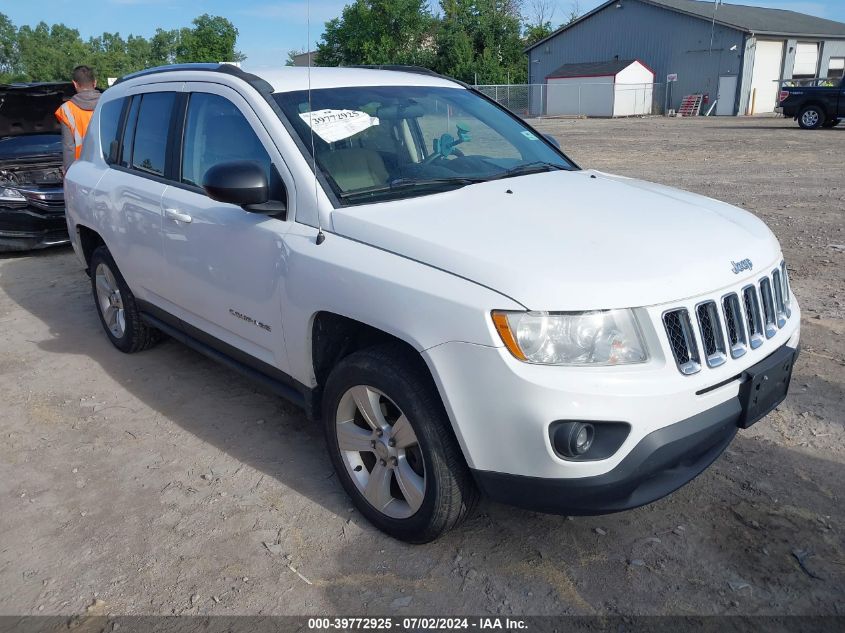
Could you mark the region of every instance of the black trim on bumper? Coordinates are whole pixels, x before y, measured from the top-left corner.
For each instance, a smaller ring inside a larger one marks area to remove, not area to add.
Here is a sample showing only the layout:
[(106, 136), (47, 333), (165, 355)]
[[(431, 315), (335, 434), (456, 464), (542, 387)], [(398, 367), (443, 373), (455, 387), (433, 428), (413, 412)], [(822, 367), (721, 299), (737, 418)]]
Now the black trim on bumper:
[(47, 211), (30, 206), (14, 207), (0, 206), (0, 252), (26, 251), (69, 242), (65, 212), (63, 207)]
[(580, 515), (608, 514), (641, 506), (657, 500), (673, 492), (693, 479), (710, 466), (732, 441), (738, 430), (737, 424), (742, 411), (739, 399), (734, 398), (713, 408), (682, 421), (657, 430), (644, 437), (615, 469), (602, 475), (581, 478), (559, 479), (531, 477), (487, 471), (473, 470), (479, 488), (492, 500), (532, 510), (557, 514)]

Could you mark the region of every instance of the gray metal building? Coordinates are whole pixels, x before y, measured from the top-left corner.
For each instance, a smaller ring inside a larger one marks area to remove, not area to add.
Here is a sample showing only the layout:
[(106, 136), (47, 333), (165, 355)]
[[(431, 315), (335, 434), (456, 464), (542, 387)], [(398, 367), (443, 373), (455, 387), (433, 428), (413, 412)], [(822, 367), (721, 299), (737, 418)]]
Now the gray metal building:
[[(845, 24), (790, 11), (693, 0), (610, 0), (528, 48), (529, 84), (544, 84), (551, 73), (563, 64), (638, 59), (655, 71), (657, 83), (665, 82), (668, 74), (677, 74), (677, 80), (671, 87), (669, 107), (677, 109), (683, 96), (698, 93), (707, 94), (711, 100), (718, 98), (716, 114), (753, 114), (773, 111), (776, 105), (779, 81), (792, 78), (841, 77), (845, 69)], [(541, 106), (542, 93), (531, 94), (531, 109), (535, 114)]]

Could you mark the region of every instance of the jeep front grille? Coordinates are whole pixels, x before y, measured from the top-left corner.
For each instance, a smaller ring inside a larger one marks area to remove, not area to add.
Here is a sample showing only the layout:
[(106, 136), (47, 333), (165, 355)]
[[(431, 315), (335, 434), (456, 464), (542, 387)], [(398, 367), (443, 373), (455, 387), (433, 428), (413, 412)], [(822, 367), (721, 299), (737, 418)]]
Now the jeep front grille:
[(761, 313), (757, 291), (754, 286), (749, 286), (743, 289), (744, 306), (746, 313), (746, 319), (749, 335), (750, 345), (752, 349), (756, 349), (763, 343), (764, 339)]
[(719, 366), (726, 361), (725, 344), (716, 304), (713, 300), (699, 304), (696, 308), (696, 311), (705, 359), (708, 366), (713, 367)]
[(700, 372), (700, 363), (698, 349), (692, 329), (687, 309), (680, 309), (664, 313), (663, 320), (675, 360), (681, 373), (688, 375)]
[(724, 297), (723, 302), (723, 310), (725, 317), (725, 321), (730, 352), (732, 358), (738, 358), (746, 353), (748, 344), (739, 298), (736, 293), (732, 293)]
[(780, 267), (784, 308), (785, 314), (787, 319), (791, 317), (791, 305), (790, 292), (787, 268), (785, 262), (782, 262)]
[(744, 287), (740, 293), (733, 292), (724, 296), (721, 301), (705, 300), (695, 306), (696, 333), (688, 308), (680, 307), (667, 310), (662, 318), (672, 354), (680, 372), (685, 375), (695, 374), (701, 370), (703, 356), (706, 366), (714, 368), (744, 355), (750, 349), (757, 349), (784, 327), (791, 316), (790, 293), (785, 263), (780, 266), (754, 284)]
[(772, 274), (772, 283), (774, 294), (775, 312), (778, 328), (782, 328), (786, 322), (786, 308), (780, 270), (775, 270)]
[(776, 323), (775, 310), (770, 279), (767, 277), (760, 280), (760, 292), (763, 311), (764, 323), (764, 329), (766, 338), (770, 338), (774, 336), (776, 332)]

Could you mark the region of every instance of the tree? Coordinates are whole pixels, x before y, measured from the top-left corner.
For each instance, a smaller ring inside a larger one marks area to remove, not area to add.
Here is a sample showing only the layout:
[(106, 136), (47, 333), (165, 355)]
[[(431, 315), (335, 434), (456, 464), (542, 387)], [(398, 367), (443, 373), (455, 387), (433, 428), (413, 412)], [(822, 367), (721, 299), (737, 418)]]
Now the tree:
[(430, 66), (434, 61), (434, 45), (433, 32), (435, 20), (428, 7), (426, 0), (357, 0), (352, 4), (344, 7), (342, 15), (325, 23), (325, 31), (316, 51), (316, 63), (322, 66), (332, 66), (362, 64), (403, 64)]
[(49, 81), (68, 80), (75, 66), (84, 63), (91, 64), (93, 55), (82, 41), (77, 30), (69, 28), (63, 24), (56, 24), (49, 26), (44, 22), (40, 22), (35, 28), (25, 25), (17, 31), (17, 49), (22, 73), (30, 80)]
[(443, 15), (440, 28), (437, 33), (437, 58), (436, 67), (439, 72), (468, 82), (493, 83), (519, 83), (525, 81), (526, 73), (519, 3), (514, 0), (441, 0)]
[(89, 38), (87, 46), (97, 68), (97, 72), (104, 77), (118, 77), (130, 71), (131, 67), (128, 56), (126, 43), (118, 33), (104, 33), (100, 36)]
[(5, 14), (0, 13), (0, 81), (11, 81), (20, 72), (17, 48), (17, 31), (14, 25)]
[(524, 42), (527, 47), (547, 37), (553, 33), (554, 29), (549, 21), (544, 23), (526, 26), (524, 34)]
[(235, 48), (238, 31), (230, 21), (219, 16), (201, 15), (193, 21), (193, 27), (166, 31), (159, 28), (151, 39), (130, 34), (126, 40), (118, 33), (102, 33), (83, 42), (78, 31), (61, 24), (49, 25), (43, 21), (33, 27), (27, 25), (17, 28), (4, 14), (0, 13), (0, 82), (19, 81), (68, 81), (74, 67), (80, 64), (91, 65), (104, 86), (106, 77), (116, 77), (152, 66), (189, 61), (240, 61), (245, 59)]
[(184, 28), (180, 30), (178, 41), (175, 48), (177, 63), (198, 62), (217, 62), (242, 61), (246, 58), (235, 49), (238, 31), (230, 21), (223, 17), (204, 14), (193, 20), (194, 28)]
[(140, 36), (129, 35), (126, 42), (126, 56), (128, 72), (157, 65), (153, 63), (151, 42), (145, 38)]
[(552, 22), (555, 12), (555, 7), (551, 0), (530, 0), (531, 14), (530, 19), (526, 21), (524, 35), (524, 44), (527, 46), (543, 39), (553, 32)]
[(288, 51), (286, 60), (284, 65), (290, 67), (295, 66), (295, 58), (300, 55), (307, 51), (296, 49), (292, 50)]
[(580, 4), (578, 0), (572, 0), (570, 6), (570, 10), (568, 14), (567, 19), (564, 24), (567, 25), (572, 23), (580, 17), (581, 11)]
[(179, 30), (173, 30), (166, 31), (158, 27), (150, 42), (150, 55), (149, 60), (151, 66), (165, 65), (175, 63), (177, 52), (177, 47), (179, 40)]

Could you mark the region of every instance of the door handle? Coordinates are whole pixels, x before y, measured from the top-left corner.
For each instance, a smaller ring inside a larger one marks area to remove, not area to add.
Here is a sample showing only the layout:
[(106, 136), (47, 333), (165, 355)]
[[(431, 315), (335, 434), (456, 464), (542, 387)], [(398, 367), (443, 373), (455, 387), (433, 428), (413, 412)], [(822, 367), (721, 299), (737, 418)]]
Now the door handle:
[(174, 209), (166, 208), (165, 213), (166, 217), (172, 220), (184, 223), (192, 223), (192, 217), (187, 214)]

